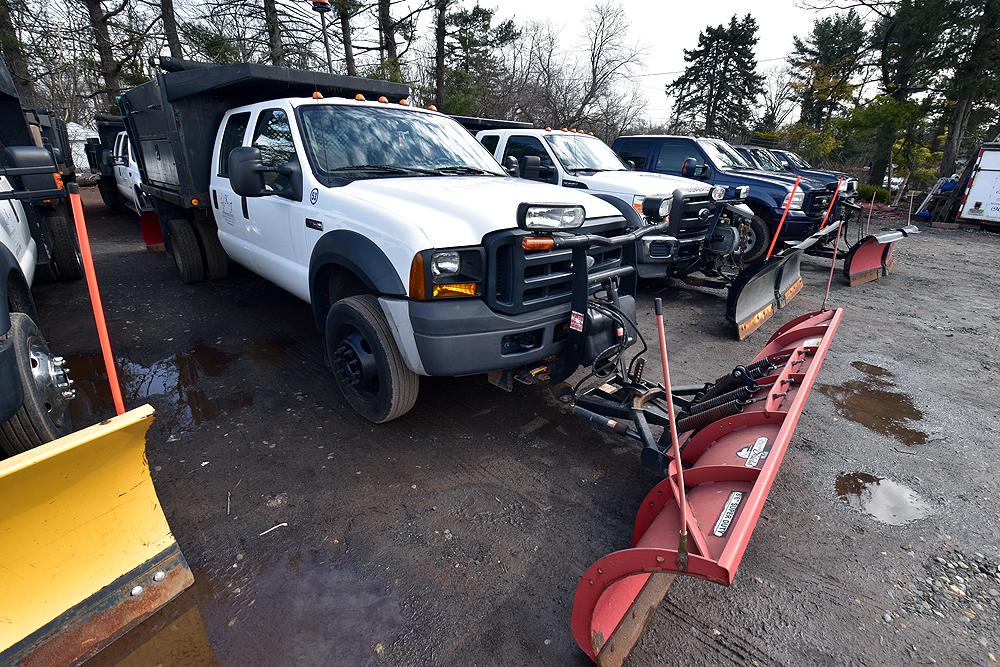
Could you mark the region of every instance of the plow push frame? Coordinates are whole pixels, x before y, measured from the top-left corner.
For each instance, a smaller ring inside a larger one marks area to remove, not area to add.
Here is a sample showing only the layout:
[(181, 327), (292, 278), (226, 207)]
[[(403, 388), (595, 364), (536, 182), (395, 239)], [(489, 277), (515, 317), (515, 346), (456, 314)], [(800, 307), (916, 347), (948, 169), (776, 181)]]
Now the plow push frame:
[[(779, 328), (749, 364), (738, 366), (713, 382), (671, 386), (662, 303), (654, 301), (663, 383), (643, 378), (648, 345), (633, 316), (622, 310), (617, 286), (635, 269), (625, 266), (597, 275), (590, 275), (586, 256), (593, 246), (627, 245), (666, 228), (663, 222), (615, 238), (559, 232), (521, 238), (524, 252), (567, 248), (572, 254), (573, 287), (569, 328), (563, 352), (546, 366), (524, 369), (515, 377), (528, 384), (548, 380), (564, 411), (640, 444), (640, 464), (664, 477), (648, 494), (638, 510), (631, 547), (606, 555), (588, 568), (577, 585), (571, 617), (572, 634), (584, 653), (601, 665), (621, 665), (677, 575), (686, 575), (730, 586), (813, 386), (845, 312), (841, 309), (826, 309), (801, 315)], [(564, 383), (581, 365), (588, 370), (574, 385)], [(626, 362), (626, 351), (635, 344), (640, 349)]]

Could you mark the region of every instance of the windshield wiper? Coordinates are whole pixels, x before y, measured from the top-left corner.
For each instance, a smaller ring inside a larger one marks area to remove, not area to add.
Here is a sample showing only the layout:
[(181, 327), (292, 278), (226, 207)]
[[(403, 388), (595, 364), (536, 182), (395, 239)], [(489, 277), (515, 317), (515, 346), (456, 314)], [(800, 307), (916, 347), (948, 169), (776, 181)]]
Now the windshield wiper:
[(367, 164), (369, 165), (348, 165), (325, 170), (327, 173), (342, 172), (371, 172), (378, 173), (409, 174), (413, 173), (420, 174), (432, 174), (436, 173), (435, 171), (387, 165)]
[(447, 166), (437, 167), (429, 171), (429, 173), (442, 173), (465, 174), (472, 174), (498, 176), (495, 172), (465, 165), (449, 165)]

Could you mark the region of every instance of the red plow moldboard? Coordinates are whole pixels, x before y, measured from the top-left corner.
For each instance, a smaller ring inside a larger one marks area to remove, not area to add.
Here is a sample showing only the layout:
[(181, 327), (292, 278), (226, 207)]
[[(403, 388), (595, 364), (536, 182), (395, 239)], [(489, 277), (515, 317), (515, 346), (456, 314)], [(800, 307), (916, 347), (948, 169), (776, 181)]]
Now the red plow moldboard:
[(842, 309), (806, 313), (780, 328), (753, 361), (770, 358), (776, 367), (770, 376), (758, 380), (754, 401), (743, 412), (720, 419), (696, 431), (680, 434), (686, 494), (688, 539), (686, 567), (679, 549), (680, 508), (678, 502), (676, 461), (672, 462), (667, 477), (649, 492), (638, 510), (631, 548), (613, 552), (594, 563), (582, 576), (575, 592), (571, 624), (574, 637), (585, 653), (601, 665), (621, 665), (675, 577), (684, 574), (725, 585), (731, 584), (810, 392), (843, 315)]
[(920, 232), (919, 228), (914, 225), (909, 225), (898, 229), (867, 235), (849, 250), (844, 261), (844, 273), (849, 283), (852, 287), (876, 280), (889, 274), (893, 268), (893, 249), (897, 241)]

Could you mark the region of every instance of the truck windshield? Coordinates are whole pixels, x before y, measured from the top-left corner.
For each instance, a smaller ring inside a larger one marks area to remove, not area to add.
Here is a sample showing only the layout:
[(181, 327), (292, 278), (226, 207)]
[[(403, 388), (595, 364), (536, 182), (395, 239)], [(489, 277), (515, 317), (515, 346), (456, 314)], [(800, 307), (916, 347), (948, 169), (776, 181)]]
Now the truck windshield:
[(788, 161), (792, 163), (796, 167), (804, 169), (811, 169), (811, 165), (801, 157), (794, 153), (789, 151), (785, 151), (784, 154)]
[(752, 156), (757, 164), (762, 170), (772, 172), (781, 172), (785, 171), (779, 162), (768, 150), (759, 148), (755, 149), (749, 149)]
[(549, 143), (560, 162), (567, 171), (618, 171), (628, 169), (625, 165), (609, 146), (596, 137), (567, 135), (560, 134), (556, 135), (546, 135), (545, 139)]
[(304, 145), (314, 173), (320, 180), (411, 176), (418, 175), (486, 175), (507, 176), (499, 164), (470, 134), (454, 121), (442, 115), (400, 109), (332, 104), (302, 106), (299, 110)]
[(718, 140), (703, 140), (699, 143), (714, 163), (720, 168), (751, 169), (753, 168), (734, 148), (724, 141)]

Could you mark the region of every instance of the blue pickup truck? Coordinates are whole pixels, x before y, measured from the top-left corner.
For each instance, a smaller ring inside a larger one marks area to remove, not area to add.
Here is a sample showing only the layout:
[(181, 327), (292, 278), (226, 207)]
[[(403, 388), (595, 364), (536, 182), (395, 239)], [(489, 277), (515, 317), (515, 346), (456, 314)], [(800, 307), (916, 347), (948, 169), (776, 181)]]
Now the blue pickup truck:
[(815, 168), (799, 155), (787, 149), (765, 149), (758, 147), (747, 147), (745, 148), (769, 152), (786, 172), (816, 181), (823, 182), (833, 181), (843, 178), (843, 182), (841, 186), (841, 192), (852, 194), (857, 191), (858, 179), (844, 172), (828, 170), (822, 170)]
[(714, 185), (733, 186), (750, 186), (746, 203), (756, 214), (751, 222), (743, 262), (754, 261), (766, 252), (787, 201), (791, 196), (791, 206), (781, 234), (783, 240), (797, 240), (805, 238), (817, 230), (826, 211), (831, 195), (824, 183), (803, 179), (793, 197), (792, 188), (796, 178), (795, 174), (767, 172), (757, 169), (727, 142), (717, 139), (662, 135), (636, 135), (619, 137), (611, 147), (622, 159), (635, 165), (638, 170), (691, 177), (704, 180)]

